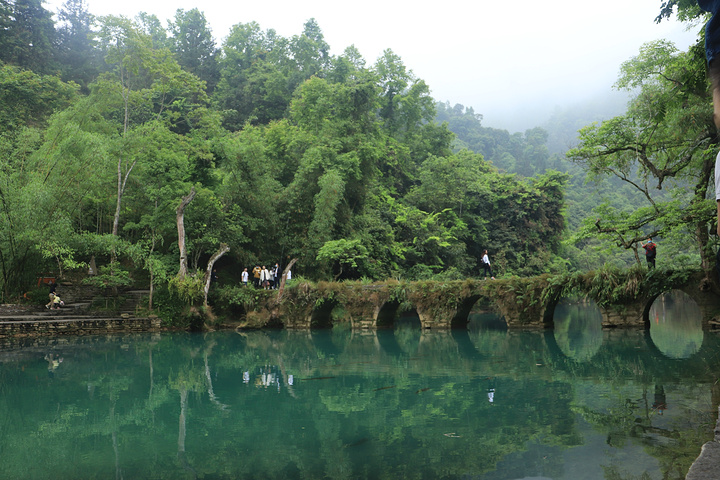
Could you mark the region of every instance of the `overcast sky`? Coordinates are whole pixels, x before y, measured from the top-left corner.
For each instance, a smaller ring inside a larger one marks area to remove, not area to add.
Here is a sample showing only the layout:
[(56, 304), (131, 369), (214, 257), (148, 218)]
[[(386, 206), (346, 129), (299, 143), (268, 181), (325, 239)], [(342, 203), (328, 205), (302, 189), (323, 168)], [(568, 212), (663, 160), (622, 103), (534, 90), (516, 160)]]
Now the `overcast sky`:
[[(416, 75), (427, 82), (436, 100), (471, 106), (484, 117), (483, 125), (517, 131), (530, 127), (517, 120), (523, 111), (532, 117), (580, 102), (601, 92), (610, 93), (622, 62), (637, 54), (642, 43), (661, 38), (671, 39), (684, 51), (695, 39), (698, 27), (689, 32), (677, 21), (654, 24), (662, 0), (607, 0), (600, 2), (581, 0), (491, 0), (424, 2), (401, 0), (368, 0), (345, 2), (334, 0), (257, 0), (252, 2), (219, 0), (123, 0), (115, 3), (105, 0), (86, 0), (90, 12), (95, 15), (117, 14), (133, 17), (141, 10), (156, 15), (163, 22), (174, 17), (175, 10), (197, 8), (205, 14), (219, 45), (235, 24), (257, 21), (263, 30), (274, 29), (282, 36), (289, 37), (301, 33), (305, 22), (312, 17), (316, 19), (333, 54), (339, 54), (353, 43), (371, 66), (386, 47), (392, 49)], [(46, 8), (56, 12), (64, 0), (46, 1)]]

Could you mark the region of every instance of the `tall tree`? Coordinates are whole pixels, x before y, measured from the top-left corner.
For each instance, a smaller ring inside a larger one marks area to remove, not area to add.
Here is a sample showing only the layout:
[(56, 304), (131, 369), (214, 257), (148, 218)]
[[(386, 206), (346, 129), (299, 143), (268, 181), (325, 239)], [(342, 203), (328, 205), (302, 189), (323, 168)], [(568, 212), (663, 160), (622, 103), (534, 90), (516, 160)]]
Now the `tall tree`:
[(87, 94), (89, 84), (94, 80), (101, 70), (103, 62), (99, 51), (96, 47), (95, 34), (93, 27), (95, 20), (94, 16), (89, 13), (85, 0), (67, 0), (58, 13), (59, 23), (57, 30), (58, 40), (58, 60), (63, 72), (63, 79), (76, 81)]
[(296, 74), (300, 77), (298, 83), (307, 79), (315, 75), (321, 74), (328, 67), (330, 59), (329, 51), (330, 47), (325, 41), (321, 28), (315, 19), (311, 18), (304, 25), (302, 34), (293, 37), (289, 45), (290, 52), (296, 64)]
[(187, 11), (178, 8), (173, 21), (169, 25), (171, 50), (179, 64), (186, 70), (206, 82), (208, 94), (212, 94), (219, 79), (218, 57), (220, 52), (216, 47), (210, 28), (203, 13), (196, 8)]
[(298, 83), (292, 77), (294, 67), (289, 52), (288, 40), (277, 35), (274, 30), (262, 31), (256, 21), (251, 23), (235, 25), (223, 45), (223, 55), (220, 61), (221, 79), (214, 93), (214, 102), (223, 113), (225, 126), (232, 131), (240, 130), (247, 121), (253, 124), (263, 124), (285, 117), (294, 90)]
[(3, 0), (0, 10), (0, 61), (15, 65), (41, 73), (53, 73), (56, 67), (55, 58), (55, 48), (56, 36), (52, 14), (42, 6), (42, 0)]
[(650, 236), (660, 235), (669, 238), (694, 239), (703, 267), (708, 269), (711, 261), (708, 237), (708, 223), (713, 219), (714, 203), (707, 199), (718, 139), (712, 116), (705, 72), (703, 48), (698, 44), (686, 52), (680, 52), (668, 41), (655, 41), (642, 47), (639, 55), (623, 64), (617, 87), (637, 92), (625, 114), (604, 122), (586, 127), (580, 133), (580, 146), (568, 152), (568, 156), (586, 167), (593, 177), (614, 176), (631, 186), (645, 198), (645, 206), (632, 211), (604, 210), (598, 220), (586, 223), (584, 235), (600, 235), (626, 249), (637, 250), (639, 242)]
[(98, 84), (98, 93), (117, 98), (116, 112), (121, 114), (121, 144), (117, 151), (117, 202), (113, 225), (113, 236), (118, 234), (122, 200), (130, 174), (141, 156), (144, 147), (141, 139), (145, 128), (153, 128), (153, 121), (159, 126), (170, 120), (172, 126), (179, 128), (189, 121), (188, 110), (203, 104), (206, 99), (202, 85), (191, 73), (183, 72), (167, 51), (152, 49), (152, 38), (143, 32), (132, 22), (122, 17), (104, 17), (100, 37), (107, 55), (106, 59), (115, 69), (112, 75), (105, 75)]

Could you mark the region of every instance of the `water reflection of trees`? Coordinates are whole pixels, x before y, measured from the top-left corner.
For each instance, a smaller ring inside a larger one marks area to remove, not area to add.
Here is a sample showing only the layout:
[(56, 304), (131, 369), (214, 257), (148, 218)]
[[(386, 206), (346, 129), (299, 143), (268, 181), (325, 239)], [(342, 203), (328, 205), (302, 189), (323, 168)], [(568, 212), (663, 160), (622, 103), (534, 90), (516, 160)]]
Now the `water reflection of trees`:
[[(418, 476), (419, 466), (433, 478), (450, 478), (495, 471), (514, 472), (522, 463), (507, 460), (521, 457), (548, 478), (563, 475), (559, 451), (583, 443), (577, 424), (577, 413), (610, 438), (611, 445), (637, 441), (671, 473), (687, 467), (703, 442), (693, 418), (689, 426), (659, 425), (648, 399), (655, 385), (691, 385), (695, 382), (712, 382), (718, 370), (717, 355), (699, 355), (681, 363), (656, 355), (637, 332), (604, 333), (604, 346), (588, 363), (556, 353), (545, 334), (498, 331), (452, 332), (390, 331), (346, 333), (329, 330), (321, 332), (291, 331), (178, 335), (94, 344), (91, 349), (78, 348), (64, 352), (63, 375), (39, 380), (48, 394), (35, 400), (38, 384), (29, 381), (20, 369), (0, 368), (1, 387), (0, 406), (23, 422), (2, 422), (0, 442), (9, 474), (23, 479), (30, 451), (59, 466), (56, 477), (108, 476), (108, 464), (116, 476), (125, 478), (266, 477), (392, 478)], [(599, 408), (576, 385), (600, 382), (615, 392), (609, 407)], [(243, 379), (247, 375), (273, 374), (276, 388)], [(22, 364), (31, 373), (47, 368), (39, 356), (35, 366), (28, 360)], [(654, 440), (665, 432), (681, 432), (668, 444)], [(491, 388), (496, 392), (491, 403), (485, 393)], [(387, 453), (403, 451), (401, 461)]]

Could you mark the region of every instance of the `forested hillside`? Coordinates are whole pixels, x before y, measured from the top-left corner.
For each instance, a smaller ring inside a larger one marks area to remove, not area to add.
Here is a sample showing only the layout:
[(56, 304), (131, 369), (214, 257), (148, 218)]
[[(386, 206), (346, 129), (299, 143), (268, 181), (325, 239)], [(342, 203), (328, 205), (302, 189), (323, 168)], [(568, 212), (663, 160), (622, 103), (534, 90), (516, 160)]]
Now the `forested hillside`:
[[(609, 104), (593, 109), (597, 116), (594, 121), (585, 109), (579, 108), (570, 115), (556, 112), (543, 128), (534, 128), (515, 134), (481, 125), (482, 116), (461, 105), (438, 104), (438, 115), (458, 137), (454, 148), (470, 148), (504, 171), (527, 176), (552, 168), (569, 176), (565, 191), (565, 216), (568, 230), (559, 253), (570, 269), (594, 269), (608, 264), (622, 267), (643, 263), (641, 243), (651, 236), (660, 241), (659, 249), (666, 267), (712, 267), (718, 242), (714, 217), (715, 207), (712, 177), (718, 141), (717, 131), (712, 121), (702, 35), (686, 53), (666, 41), (649, 42), (633, 57), (619, 67), (620, 74), (615, 87), (629, 96), (625, 112), (608, 115), (618, 108)], [(695, 1), (665, 1), (656, 21), (674, 15), (697, 26), (705, 20)], [(579, 125), (579, 118), (586, 122), (572, 138), (567, 133)], [(558, 142), (566, 144), (567, 152), (559, 153)]]
[[(162, 288), (175, 276), (185, 247), (190, 270), (203, 270), (214, 253), (230, 248), (216, 265), (223, 279), (236, 282), (243, 267), (298, 259), (293, 273), (312, 279), (459, 278), (479, 274), (478, 260), (487, 248), (498, 275), (529, 275), (602, 265), (604, 258), (598, 253), (591, 263), (575, 243), (599, 249), (589, 241), (592, 225), (582, 223), (592, 208), (566, 206), (567, 185), (582, 186), (587, 170), (596, 175), (626, 171), (645, 180), (655, 172), (643, 163), (630, 165), (619, 151), (639, 152), (639, 145), (617, 149), (619, 168), (589, 162), (601, 154), (592, 151), (598, 126), (585, 131), (574, 157), (584, 169), (548, 149), (548, 131), (538, 127), (520, 134), (484, 127), (472, 109), (435, 101), (428, 86), (389, 47), (378, 59), (364, 59), (354, 47), (332, 56), (319, 25), (311, 18), (299, 33), (287, 39), (253, 22), (236, 24), (218, 45), (201, 10), (180, 10), (168, 22), (143, 13), (135, 19), (113, 16), (95, 18), (80, 0), (69, 0), (54, 19), (39, 0), (0, 0), (0, 284), (3, 300), (24, 292), (40, 272), (80, 268), (94, 256), (105, 284), (122, 284), (140, 273)], [(639, 238), (644, 231), (665, 232), (655, 221), (666, 213), (648, 194), (641, 197), (657, 207), (653, 218), (641, 224), (627, 220), (627, 233)], [(705, 203), (700, 217), (674, 222), (676, 235), (685, 224), (708, 220)], [(598, 230), (612, 245), (618, 243), (604, 223)], [(697, 120), (709, 114), (698, 105), (708, 97), (695, 97)], [(579, 233), (571, 242), (565, 228), (568, 221)], [(623, 214), (607, 212), (617, 228)], [(667, 203), (687, 201), (673, 195)], [(626, 132), (646, 127), (629, 125)], [(638, 122), (639, 112), (627, 116)]]
[(0, 182), (0, 270), (5, 297), (23, 290), (41, 270), (75, 267), (95, 255), (100, 266), (118, 260), (111, 272), (117, 278), (119, 265), (145, 268), (159, 284), (176, 274), (179, 255), (176, 209), (193, 188), (196, 193), (183, 214), (190, 268), (201, 268), (222, 243), (231, 248), (218, 266), (224, 275), (241, 273), (241, 267), (299, 259), (294, 272), (312, 279), (461, 277), (477, 274), (481, 251), (489, 249), (499, 274), (538, 274), (549, 269), (563, 233), (563, 188), (568, 177), (553, 171), (525, 179), (501, 172), (479, 155), (466, 150), (452, 152), (453, 133), (436, 119), (435, 102), (428, 87), (389, 49), (371, 65), (351, 46), (340, 56), (331, 56), (319, 25), (310, 19), (299, 34), (287, 39), (254, 23), (235, 25), (221, 46), (216, 44), (200, 10), (179, 11), (166, 27), (154, 16), (94, 18), (80, 0), (66, 2), (55, 23), (37, 0), (4, 1), (0, 39), (2, 123)]

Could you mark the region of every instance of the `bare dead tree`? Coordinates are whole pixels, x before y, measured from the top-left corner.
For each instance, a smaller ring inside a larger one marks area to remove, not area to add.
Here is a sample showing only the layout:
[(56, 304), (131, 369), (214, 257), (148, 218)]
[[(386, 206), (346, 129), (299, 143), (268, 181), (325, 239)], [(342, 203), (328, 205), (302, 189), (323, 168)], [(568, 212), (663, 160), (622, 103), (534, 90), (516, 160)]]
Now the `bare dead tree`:
[(211, 257), (208, 262), (204, 278), (204, 306), (207, 307), (208, 306), (207, 299), (212, 278), (212, 272), (215, 262), (226, 253), (231, 249), (227, 244), (222, 243), (220, 247)]
[(182, 197), (180, 205), (176, 208), (176, 217), (178, 233), (178, 244), (180, 252), (180, 266), (178, 275), (182, 280), (187, 274), (188, 269), (187, 256), (187, 252), (185, 232), (184, 221), (184, 212), (186, 207), (193, 199), (196, 193), (193, 185), (190, 193), (186, 196)]
[(276, 306), (280, 304), (286, 282), (288, 272), (289, 272), (298, 259), (294, 257), (285, 268), (283, 271), (281, 278), (280, 285), (278, 289), (278, 293), (275, 302)]

